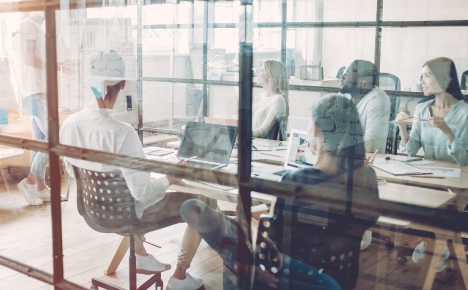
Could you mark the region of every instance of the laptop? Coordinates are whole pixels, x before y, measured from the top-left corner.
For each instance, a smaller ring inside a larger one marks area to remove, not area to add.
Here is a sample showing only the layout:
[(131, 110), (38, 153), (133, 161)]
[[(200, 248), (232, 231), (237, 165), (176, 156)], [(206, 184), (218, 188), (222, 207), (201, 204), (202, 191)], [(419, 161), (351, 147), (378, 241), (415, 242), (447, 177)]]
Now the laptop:
[(290, 136), (288, 140), (287, 151), (283, 165), (282, 170), (270, 173), (259, 174), (259, 177), (272, 180), (278, 180), (286, 171), (312, 167), (316, 160), (317, 156), (313, 154), (310, 148), (309, 143), (309, 137), (307, 132), (298, 130), (291, 130)]
[(187, 165), (200, 168), (209, 169), (215, 169), (224, 167), (228, 165), (236, 138), (238, 132), (238, 128), (234, 126), (230, 126), (214, 124), (210, 124), (199, 122), (191, 122), (191, 121), (186, 124), (185, 132), (178, 150), (176, 157), (166, 161), (173, 162), (174, 163), (181, 159), (187, 159), (195, 156), (197, 157), (187, 161)]

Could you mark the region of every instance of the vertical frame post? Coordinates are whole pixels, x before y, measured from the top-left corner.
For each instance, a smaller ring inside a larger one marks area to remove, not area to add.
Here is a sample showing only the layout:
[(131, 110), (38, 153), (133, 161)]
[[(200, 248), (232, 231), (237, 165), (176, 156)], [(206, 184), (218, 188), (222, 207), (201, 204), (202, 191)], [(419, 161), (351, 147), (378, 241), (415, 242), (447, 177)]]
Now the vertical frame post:
[(239, 56), (239, 124), (238, 147), (238, 177), (239, 185), (238, 206), (238, 217), (239, 225), (237, 230), (238, 238), (236, 263), (237, 289), (250, 289), (251, 283), (253, 261), (253, 257), (251, 251), (245, 245), (245, 241), (253, 242), (250, 234), (251, 204), (250, 189), (242, 185), (250, 180), (251, 170), (251, 152), (252, 130), (252, 110), (253, 64), (252, 27), (252, 0), (241, 0), (242, 10), (240, 17), (239, 30), (240, 47)]
[(208, 15), (209, 11), (208, 6), (208, 1), (204, 1), (204, 12), (203, 35), (203, 101), (203, 110), (202, 115), (204, 116), (208, 116), (209, 105), (208, 103), (209, 99), (208, 94), (208, 86), (206, 82), (207, 80), (207, 69), (208, 55), (207, 57), (208, 51), (208, 19), (209, 19)]
[[(56, 27), (55, 8), (48, 6), (45, 7), (46, 47), (46, 71), (48, 122), (48, 137), (49, 149), (51, 149), (59, 145), (59, 130), (58, 107), (57, 65), (56, 36)], [(62, 227), (61, 214), (61, 174), (59, 161), (59, 157), (56, 153), (49, 151), (49, 159), (51, 194), (51, 212), (53, 251), (53, 279), (54, 285), (62, 281), (64, 276), (63, 265)], [(59, 289), (56, 285), (54, 289)]]
[(287, 0), (282, 0), (282, 14), (281, 41), (281, 62), (287, 66), (285, 67), (288, 67), (286, 62), (287, 60), (287, 54), (286, 49), (287, 51), (287, 44), (286, 46), (287, 40), (287, 30), (286, 26), (287, 18)]
[[(381, 28), (383, 9), (383, 0), (377, 0), (376, 22), (375, 44), (374, 63), (376, 67), (378, 72), (380, 73), (381, 50), (381, 46), (382, 26)], [(379, 78), (377, 78), (376, 80), (376, 84), (378, 87), (379, 83)]]
[(143, 0), (139, 0), (137, 3), (137, 91), (138, 113), (138, 128), (137, 132), (141, 142), (143, 145), (143, 130), (142, 132), (143, 124), (143, 106), (142, 101), (143, 103), (142, 76), (142, 31), (143, 27), (142, 22), (142, 12)]

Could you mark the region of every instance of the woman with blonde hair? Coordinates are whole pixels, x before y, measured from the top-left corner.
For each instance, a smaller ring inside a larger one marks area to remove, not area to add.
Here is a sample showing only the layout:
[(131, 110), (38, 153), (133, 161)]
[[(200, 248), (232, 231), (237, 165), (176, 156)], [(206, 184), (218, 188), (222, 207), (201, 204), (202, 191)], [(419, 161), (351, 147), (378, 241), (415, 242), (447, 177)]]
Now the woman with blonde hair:
[(264, 92), (255, 96), (253, 100), (252, 111), (252, 136), (258, 138), (273, 139), (277, 136), (274, 136), (275, 126), (280, 119), (287, 116), (289, 112), (287, 97), (287, 90), (289, 89), (288, 76), (287, 70), (284, 64), (278, 61), (272, 60), (266, 60), (263, 64), (257, 78), (257, 84), (263, 88)]

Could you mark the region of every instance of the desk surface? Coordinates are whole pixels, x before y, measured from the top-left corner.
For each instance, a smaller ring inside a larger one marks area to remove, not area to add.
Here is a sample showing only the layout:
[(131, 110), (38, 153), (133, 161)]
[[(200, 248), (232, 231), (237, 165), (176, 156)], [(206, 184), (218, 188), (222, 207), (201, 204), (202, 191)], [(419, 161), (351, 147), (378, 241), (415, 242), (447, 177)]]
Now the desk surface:
[[(447, 178), (443, 179), (427, 178), (423, 178), (407, 176), (396, 176), (386, 172), (374, 167), (374, 169), (379, 179), (384, 179), (391, 182), (403, 184), (408, 185), (428, 187), (436, 188), (441, 189), (445, 189), (449, 188), (454, 191), (458, 193), (463, 192), (468, 190), (468, 166), (461, 166), (455, 163), (440, 161), (435, 161), (435, 163), (433, 164), (417, 166), (421, 168), (428, 167), (457, 168), (461, 168), (461, 173), (460, 178)], [(377, 154), (377, 157), (392, 157), (392, 155), (386, 154)], [(392, 160), (391, 160), (385, 162), (397, 162)]]

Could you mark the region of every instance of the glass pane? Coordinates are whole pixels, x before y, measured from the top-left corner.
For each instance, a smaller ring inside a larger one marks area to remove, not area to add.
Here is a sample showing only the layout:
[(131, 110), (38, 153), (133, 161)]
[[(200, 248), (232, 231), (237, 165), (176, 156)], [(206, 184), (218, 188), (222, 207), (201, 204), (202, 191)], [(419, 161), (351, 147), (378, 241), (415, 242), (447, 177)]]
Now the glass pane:
[[(287, 64), (291, 67), (292, 74), (296, 79), (300, 79), (301, 65), (312, 65), (320, 62), (323, 69), (323, 78), (337, 78), (337, 73), (342, 66), (346, 66), (354, 60), (359, 59), (367, 60), (373, 62), (374, 57), (375, 35), (375, 29), (369, 28), (361, 28), (357, 29), (347, 28), (325, 28), (321, 29), (288, 29), (288, 39)], [(295, 40), (295, 47), (293, 42)]]
[(466, 12), (468, 8), (468, 3), (463, 0), (415, 0), (411, 1), (399, 0), (384, 0), (383, 8), (383, 20), (388, 21), (420, 21), (427, 20), (425, 21), (442, 20), (466, 20)]
[[(442, 56), (450, 58), (454, 61), (458, 73), (459, 81), (463, 72), (468, 70), (468, 62), (465, 52), (458, 48), (468, 46), (468, 37), (464, 36), (468, 33), (468, 28), (462, 27), (432, 27), (430, 28), (383, 28), (382, 35), (382, 48), (381, 71), (394, 74), (400, 79), (402, 90), (421, 90), (419, 85), (421, 70), (424, 63), (431, 59)], [(446, 45), (451, 42), (454, 45)], [(456, 38), (456, 43), (452, 42)]]
[(196, 15), (193, 15), (194, 9), (194, 4), (189, 2), (184, 2), (182, 1), (176, 5), (172, 4), (162, 4), (144, 5), (143, 12), (143, 17), (142, 19), (143, 25), (153, 25), (160, 24), (164, 25), (173, 24), (189, 24), (193, 23), (193, 19)]
[[(253, 20), (255, 23), (264, 22), (281, 22), (281, 6), (282, 0), (260, 0), (256, 1), (253, 1)], [(239, 16), (241, 12), (242, 6), (240, 5), (240, 1), (218, 1), (214, 3), (214, 8), (213, 19), (214, 23), (239, 23)]]
[(360, 21), (375, 21), (376, 9), (376, 1), (372, 0), (354, 0), (350, 1), (342, 0), (288, 0), (288, 22), (337, 22)]

